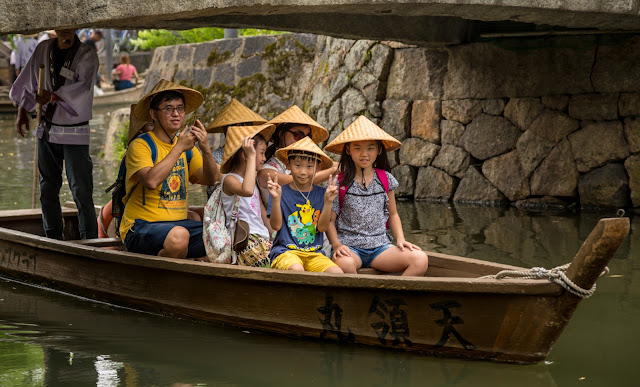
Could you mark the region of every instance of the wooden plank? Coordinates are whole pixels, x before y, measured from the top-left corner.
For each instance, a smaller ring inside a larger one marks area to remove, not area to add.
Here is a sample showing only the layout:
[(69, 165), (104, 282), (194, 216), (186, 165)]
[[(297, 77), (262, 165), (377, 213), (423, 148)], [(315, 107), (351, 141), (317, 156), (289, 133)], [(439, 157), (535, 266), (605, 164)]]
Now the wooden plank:
[(74, 243), (82, 245), (97, 247), (106, 247), (123, 246), (122, 240), (119, 238), (94, 238), (96, 239), (75, 240), (67, 241), (70, 243)]

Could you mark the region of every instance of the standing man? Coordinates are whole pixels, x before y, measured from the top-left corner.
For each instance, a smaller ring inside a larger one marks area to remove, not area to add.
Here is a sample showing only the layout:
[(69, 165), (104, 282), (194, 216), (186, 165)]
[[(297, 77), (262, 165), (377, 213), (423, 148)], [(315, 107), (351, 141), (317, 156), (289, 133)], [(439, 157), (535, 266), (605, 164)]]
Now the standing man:
[(85, 40), (85, 44), (86, 44), (92, 47), (97, 53), (98, 49), (96, 43), (101, 41), (103, 37), (103, 34), (101, 30), (96, 30), (91, 33), (91, 35)]
[[(89, 121), (92, 117), (93, 87), (98, 67), (98, 58), (94, 49), (80, 42), (73, 29), (56, 30), (57, 38), (44, 41), (38, 45), (34, 53), (16, 80), (10, 92), (10, 98), (19, 106), (16, 124), (18, 133), (24, 137), (29, 128), (27, 112), (34, 111), (37, 102), (43, 106), (42, 117), (34, 133), (37, 138), (39, 181), (44, 230), (47, 237), (61, 240), (63, 236), (63, 222), (59, 194), (62, 183), (63, 161), (73, 197), (78, 209), (80, 235), (82, 239), (97, 238), (97, 225), (92, 194), (93, 190), (92, 161), (89, 152), (90, 129)], [(40, 65), (44, 65), (45, 73), (42, 95), (37, 95), (38, 85), (38, 70)]]
[[(188, 205), (189, 183), (212, 185), (221, 179), (219, 167), (214, 161), (207, 137), (207, 131), (198, 119), (191, 126), (184, 128), (185, 115), (195, 111), (204, 102), (201, 92), (161, 79), (151, 91), (137, 103), (134, 110), (136, 118), (143, 122), (154, 121), (153, 130), (138, 137), (130, 143), (126, 153), (126, 205), (119, 231), (127, 251), (176, 258), (198, 258), (206, 255), (203, 240), (203, 222), (188, 219)], [(197, 142), (200, 150), (194, 146)], [(185, 130), (178, 134), (183, 127)]]

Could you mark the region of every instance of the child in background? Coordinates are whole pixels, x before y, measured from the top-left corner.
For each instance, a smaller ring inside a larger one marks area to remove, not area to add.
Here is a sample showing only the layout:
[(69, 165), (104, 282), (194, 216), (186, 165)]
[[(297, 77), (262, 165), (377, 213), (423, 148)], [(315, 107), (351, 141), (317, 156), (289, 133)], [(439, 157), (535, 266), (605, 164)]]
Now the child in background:
[[(232, 98), (230, 102), (222, 108), (213, 121), (208, 125), (206, 129), (208, 133), (220, 133), (226, 136), (228, 128), (232, 126), (261, 125), (267, 122), (266, 120), (234, 98)], [(212, 153), (214, 159), (218, 164), (222, 164), (224, 146), (214, 149)], [(210, 197), (214, 190), (214, 186), (209, 186), (207, 189), (207, 196)]]
[[(269, 146), (266, 153), (267, 161), (264, 165), (262, 170), (258, 174), (258, 181), (261, 195), (264, 205), (268, 206), (269, 194), (267, 190), (267, 180), (269, 175), (273, 181), (277, 175), (279, 184), (284, 185), (290, 184), (293, 180), (286, 165), (275, 156), (276, 151), (281, 148), (288, 146), (306, 137), (310, 137), (313, 143), (317, 144), (327, 140), (330, 137), (328, 131), (301, 110), (298, 106), (294, 105), (270, 121), (268, 122), (276, 126), (276, 130), (273, 136), (273, 144)], [(331, 167), (317, 173), (313, 183), (316, 184), (324, 182), (328, 180), (329, 176), (335, 173), (337, 169), (337, 163), (332, 163)]]
[(248, 226), (248, 235), (246, 247), (238, 252), (238, 264), (245, 266), (260, 266), (268, 259), (271, 246), (270, 238), (271, 232), (267, 226), (266, 210), (262, 204), (256, 184), (256, 174), (262, 167), (266, 159), (264, 155), (269, 140), (275, 129), (271, 124), (256, 126), (233, 126), (228, 128), (221, 169), (221, 173), (227, 173), (222, 182), (222, 200), (224, 211), (229, 223), (232, 217), (232, 207), (237, 195), (240, 199), (238, 211), (238, 219), (244, 221)]
[[(331, 224), (327, 233), (334, 250), (334, 261), (347, 273), (355, 274), (357, 269), (370, 267), (387, 272), (402, 272), (402, 275), (424, 276), (428, 266), (428, 257), (419, 247), (405, 240), (400, 218), (397, 212), (394, 190), (398, 187), (398, 183), (391, 173), (386, 153), (400, 148), (401, 143), (365, 117), (361, 116), (329, 144), (324, 148), (330, 152), (341, 154), (339, 182), (340, 193), (332, 205)], [(387, 224), (396, 238), (396, 246), (392, 245), (387, 230)]]
[(270, 256), (272, 268), (285, 270), (339, 273), (343, 272), (338, 266), (322, 253), (323, 239), (323, 232), (327, 230), (330, 220), (330, 206), (337, 194), (336, 182), (330, 180), (327, 189), (313, 185), (316, 170), (328, 169), (334, 162), (309, 138), (305, 138), (275, 152), (278, 159), (288, 165), (292, 180), (290, 184), (279, 186), (277, 175), (268, 178), (268, 189), (272, 199), (272, 204), (270, 222), (272, 227), (277, 233)]

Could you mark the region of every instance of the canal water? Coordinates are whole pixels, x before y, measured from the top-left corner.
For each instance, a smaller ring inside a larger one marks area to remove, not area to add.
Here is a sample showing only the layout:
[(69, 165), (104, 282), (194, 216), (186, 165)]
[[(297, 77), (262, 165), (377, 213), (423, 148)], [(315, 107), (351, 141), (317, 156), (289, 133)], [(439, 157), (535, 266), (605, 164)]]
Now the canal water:
[[(568, 326), (545, 361), (534, 365), (515, 365), (431, 357), (382, 350), (277, 337), (244, 330), (160, 316), (108, 305), (0, 278), (0, 386), (151, 386), (271, 385), (276, 386), (316, 385), (321, 386), (381, 385), (492, 386), (500, 385), (537, 386), (635, 386), (640, 320), (640, 240), (634, 232), (640, 229), (640, 216), (632, 217), (632, 231), (609, 265), (611, 273), (599, 280), (596, 294), (580, 304)], [(599, 218), (614, 215), (613, 211), (600, 213), (571, 211), (524, 211), (509, 207), (498, 208), (405, 202), (399, 202), (399, 209), (407, 238), (424, 249), (527, 267), (541, 266), (551, 268), (570, 261)], [(15, 134), (14, 117), (0, 116), (0, 158), (3, 168), (0, 190), (0, 209), (26, 208), (31, 205), (33, 138), (22, 139)], [(103, 191), (115, 178), (118, 163), (100, 158), (110, 108), (93, 111), (91, 148), (94, 162), (94, 194), (96, 203), (104, 203), (110, 199)], [(192, 204), (202, 204), (206, 195), (199, 187), (190, 198)], [(61, 191), (61, 201), (73, 200), (66, 184)]]

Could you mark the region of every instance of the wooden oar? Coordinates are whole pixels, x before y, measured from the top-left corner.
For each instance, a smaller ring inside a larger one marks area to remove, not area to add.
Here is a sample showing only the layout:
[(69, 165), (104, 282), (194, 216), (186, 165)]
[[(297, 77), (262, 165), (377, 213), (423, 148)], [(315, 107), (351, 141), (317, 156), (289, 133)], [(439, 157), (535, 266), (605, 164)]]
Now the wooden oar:
[[(38, 188), (38, 142), (36, 137), (34, 148), (33, 174), (32, 197), (32, 208), (36, 208)], [(44, 73), (44, 64), (41, 64), (39, 68), (38, 79), (38, 95), (42, 95), (41, 94), (43, 90), (45, 71)], [(42, 106), (39, 102), (37, 105), (37, 125), (39, 125), (41, 120), (42, 110)]]

